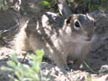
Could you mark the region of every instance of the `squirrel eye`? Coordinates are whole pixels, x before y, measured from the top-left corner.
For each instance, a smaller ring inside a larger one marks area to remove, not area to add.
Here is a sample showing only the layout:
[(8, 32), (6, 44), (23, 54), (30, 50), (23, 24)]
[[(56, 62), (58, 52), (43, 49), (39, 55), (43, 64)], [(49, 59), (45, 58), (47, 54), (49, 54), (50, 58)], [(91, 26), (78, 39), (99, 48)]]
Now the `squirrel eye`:
[(74, 24), (74, 28), (78, 30), (80, 28), (80, 24), (79, 21), (75, 21)]
[(74, 28), (75, 30), (79, 30), (81, 27), (81, 25), (79, 21), (77, 20), (75, 20), (74, 23)]

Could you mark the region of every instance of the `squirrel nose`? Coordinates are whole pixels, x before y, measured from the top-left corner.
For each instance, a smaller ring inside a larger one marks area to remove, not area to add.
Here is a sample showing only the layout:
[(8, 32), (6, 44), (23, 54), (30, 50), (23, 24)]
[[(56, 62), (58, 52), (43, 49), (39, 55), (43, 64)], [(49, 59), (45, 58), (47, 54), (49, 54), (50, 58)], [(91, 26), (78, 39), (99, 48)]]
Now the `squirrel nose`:
[(90, 32), (88, 35), (87, 33), (87, 37), (86, 40), (89, 41), (92, 39), (92, 34)]

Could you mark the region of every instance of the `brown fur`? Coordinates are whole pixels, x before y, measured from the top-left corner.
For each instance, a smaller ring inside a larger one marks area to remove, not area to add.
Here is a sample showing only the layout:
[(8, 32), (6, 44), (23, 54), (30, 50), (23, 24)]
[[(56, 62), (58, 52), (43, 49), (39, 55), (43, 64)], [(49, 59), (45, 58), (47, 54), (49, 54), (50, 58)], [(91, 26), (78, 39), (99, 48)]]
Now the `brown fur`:
[[(46, 54), (50, 55), (52, 60), (54, 60), (54, 61), (59, 67), (63, 68), (67, 67), (67, 58), (69, 57), (78, 64), (82, 63), (82, 62), (86, 57), (90, 50), (91, 45), (94, 38), (94, 33), (93, 35), (94, 29), (94, 19), (91, 17), (87, 15), (77, 14), (79, 15), (73, 15), (66, 19), (64, 23), (64, 26), (56, 31), (54, 31), (54, 29), (50, 28), (52, 27), (48, 25), (46, 26), (38, 27), (34, 28), (36, 29), (35, 31), (29, 30), (28, 26), (27, 28), (25, 28), (23, 27), (20, 31), (18, 35), (15, 37), (16, 41), (15, 45), (16, 49), (21, 51), (21, 50), (25, 51), (30, 50), (36, 51), (38, 49), (44, 49), (45, 53)], [(77, 20), (76, 26), (79, 26), (80, 24), (80, 28), (75, 28), (75, 23)], [(44, 21), (43, 23), (45, 23)], [(76, 60), (78, 61), (75, 61)]]

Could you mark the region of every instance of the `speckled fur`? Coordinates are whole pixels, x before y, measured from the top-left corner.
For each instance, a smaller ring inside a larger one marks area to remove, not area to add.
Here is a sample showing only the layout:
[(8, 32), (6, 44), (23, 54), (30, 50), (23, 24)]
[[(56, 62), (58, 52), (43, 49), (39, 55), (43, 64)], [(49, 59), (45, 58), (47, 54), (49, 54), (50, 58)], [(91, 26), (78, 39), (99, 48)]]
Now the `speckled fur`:
[[(21, 51), (21, 50), (25, 51), (30, 50), (36, 51), (38, 49), (44, 49), (46, 55), (47, 54), (52, 57), (51, 58), (59, 67), (63, 68), (67, 67), (67, 58), (70, 57), (72, 61), (77, 60), (76, 64), (77, 63), (80, 64), (86, 57), (90, 50), (91, 46), (92, 43), (95, 37), (93, 33), (94, 31), (94, 19), (91, 17), (86, 15), (80, 14), (76, 15), (73, 15), (66, 19), (63, 27), (57, 30), (58, 32), (55, 31), (50, 28), (50, 25), (48, 25), (42, 26), (40, 30), (32, 31), (24, 27), (23, 26), (19, 33), (16, 37), (15, 40), (16, 38), (16, 49)], [(77, 19), (81, 26), (81, 29), (77, 30), (74, 30), (74, 23)], [(87, 41), (86, 39), (87, 39), (89, 35), (87, 34), (90, 34), (91, 40)], [(41, 22), (43, 23), (47, 22), (45, 21)], [(40, 33), (43, 32), (44, 30), (44, 33)], [(79, 19), (82, 18), (82, 20)], [(87, 23), (89, 24), (84, 24)], [(54, 33), (49, 33), (52, 32)]]

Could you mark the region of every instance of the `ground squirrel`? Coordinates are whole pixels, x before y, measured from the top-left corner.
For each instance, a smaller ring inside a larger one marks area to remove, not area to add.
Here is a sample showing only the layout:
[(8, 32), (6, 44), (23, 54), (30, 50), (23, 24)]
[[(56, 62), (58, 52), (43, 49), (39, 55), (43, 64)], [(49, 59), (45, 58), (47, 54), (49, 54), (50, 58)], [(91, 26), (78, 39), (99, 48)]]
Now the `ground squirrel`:
[[(91, 45), (94, 38), (95, 21), (92, 17), (87, 14), (86, 15), (82, 14), (73, 14), (64, 21), (64, 23), (63, 27), (58, 28), (58, 29), (54, 27), (48, 26), (43, 25), (44, 26), (39, 26), (34, 29), (29, 30), (29, 28), (27, 27), (22, 27), (20, 31), (15, 38), (16, 41), (15, 46), (16, 49), (19, 50), (27, 51), (30, 50), (36, 51), (38, 49), (44, 49), (45, 53), (46, 54), (50, 55), (52, 60), (60, 67), (63, 68), (67, 67), (67, 59), (69, 56), (69, 59), (74, 60), (72, 61), (78, 64), (82, 63), (82, 61), (83, 61), (90, 50)], [(42, 21), (42, 24), (45, 23), (46, 23), (46, 21)], [(44, 14), (42, 17), (46, 17)]]

